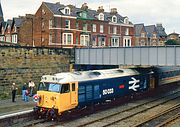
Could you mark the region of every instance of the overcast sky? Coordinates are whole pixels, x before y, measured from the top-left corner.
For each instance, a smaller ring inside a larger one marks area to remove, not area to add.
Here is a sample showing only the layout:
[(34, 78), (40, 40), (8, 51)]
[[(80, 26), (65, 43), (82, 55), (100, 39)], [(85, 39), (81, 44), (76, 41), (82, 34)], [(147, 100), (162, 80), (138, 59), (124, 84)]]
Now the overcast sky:
[(175, 31), (175, 32), (180, 34), (180, 0), (0, 0), (1, 2), (5, 20), (10, 19), (14, 17), (22, 16), (26, 14), (33, 14), (35, 13), (42, 3), (42, 1), (55, 3), (60, 1), (62, 5), (63, 4), (66, 4), (64, 5), (71, 4), (78, 6), (76, 7), (81, 7), (82, 3), (86, 2), (88, 4), (89, 8), (96, 10), (99, 6), (103, 6), (106, 12), (110, 10), (110, 8), (117, 8), (119, 13), (123, 16), (128, 16), (129, 18), (134, 24), (143, 23), (146, 25), (150, 25), (158, 23), (162, 23), (166, 30), (167, 34), (171, 33)]

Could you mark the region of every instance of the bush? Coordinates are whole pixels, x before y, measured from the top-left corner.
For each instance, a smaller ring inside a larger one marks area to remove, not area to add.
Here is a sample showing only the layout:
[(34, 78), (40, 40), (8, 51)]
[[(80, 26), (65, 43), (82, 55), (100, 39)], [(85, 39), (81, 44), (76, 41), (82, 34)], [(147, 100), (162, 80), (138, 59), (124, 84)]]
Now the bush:
[(7, 99), (11, 98), (10, 97), (10, 94), (6, 92), (4, 92), (0, 94), (0, 100)]
[(166, 41), (165, 44), (166, 45), (180, 45), (180, 42), (175, 40), (169, 39), (171, 40)]

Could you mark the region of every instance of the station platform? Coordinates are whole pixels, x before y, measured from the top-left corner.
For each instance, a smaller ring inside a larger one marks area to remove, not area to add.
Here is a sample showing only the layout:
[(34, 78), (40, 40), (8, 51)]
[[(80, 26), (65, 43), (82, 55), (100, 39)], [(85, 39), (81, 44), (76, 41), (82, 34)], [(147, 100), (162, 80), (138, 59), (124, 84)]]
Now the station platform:
[(9, 99), (4, 100), (0, 100), (0, 116), (8, 115), (9, 114), (16, 113), (22, 111), (33, 110), (33, 107), (37, 104), (34, 102), (33, 101), (32, 97), (29, 97), (29, 101), (27, 102), (23, 101), (20, 95), (18, 97), (17, 95), (15, 101), (17, 102), (12, 102), (12, 100), (11, 98)]

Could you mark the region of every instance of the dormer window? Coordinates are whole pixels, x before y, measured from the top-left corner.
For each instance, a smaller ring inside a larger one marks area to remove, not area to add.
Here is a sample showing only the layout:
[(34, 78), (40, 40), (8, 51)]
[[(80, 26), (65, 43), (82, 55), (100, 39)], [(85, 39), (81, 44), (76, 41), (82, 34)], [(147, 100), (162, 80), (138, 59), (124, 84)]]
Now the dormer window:
[(103, 20), (102, 21), (104, 20), (104, 15), (105, 14), (101, 13), (99, 15), (99, 20)]
[(64, 14), (69, 15), (70, 15), (70, 8), (68, 7), (67, 6), (64, 10)]
[(112, 17), (112, 22), (115, 23), (117, 23), (117, 17), (115, 16)]
[(87, 13), (86, 12), (82, 12), (81, 15), (82, 18), (87, 18)]
[(126, 24), (129, 24), (129, 20), (127, 16), (124, 20), (125, 25)]

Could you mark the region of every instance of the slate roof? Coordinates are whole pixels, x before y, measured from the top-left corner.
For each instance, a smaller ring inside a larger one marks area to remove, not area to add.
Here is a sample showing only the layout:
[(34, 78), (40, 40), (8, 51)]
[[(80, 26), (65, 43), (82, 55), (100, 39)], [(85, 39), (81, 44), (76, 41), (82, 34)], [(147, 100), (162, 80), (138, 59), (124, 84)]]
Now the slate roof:
[(141, 36), (141, 32), (144, 27), (144, 24), (136, 24), (134, 25), (135, 31), (135, 36)]
[[(61, 12), (66, 6), (62, 4), (58, 3), (53, 3), (43, 2), (51, 11), (53, 14), (58, 15), (66, 15)], [(98, 18), (99, 12), (98, 14), (96, 10), (87, 9), (87, 18), (90, 19), (98, 19)], [(72, 9), (70, 15), (70, 16), (81, 17), (78, 14), (83, 11), (81, 8), (73, 7), (75, 8), (70, 8)], [(104, 18), (105, 20), (103, 21), (110, 21), (113, 15), (109, 12), (105, 12), (103, 13), (105, 17)], [(114, 15), (117, 17), (117, 23), (124, 23), (124, 19), (127, 17), (124, 17), (117, 13), (117, 14)], [(132, 24), (131, 21), (130, 24)]]
[[(148, 37), (149, 38), (153, 36), (153, 32), (157, 32), (155, 25), (148, 25), (150, 26), (145, 26), (146, 33)], [(158, 33), (157, 36), (159, 36)]]
[(8, 19), (5, 26), (5, 32), (9, 24), (11, 28), (13, 21), (13, 20)]
[(62, 10), (65, 6), (59, 3), (54, 3), (56, 4), (53, 3), (43, 2), (52, 12), (53, 14), (58, 15), (62, 15), (63, 13), (59, 10)]
[(24, 20), (23, 18), (13, 18), (14, 24), (17, 26), (15, 27), (20, 27)]
[(157, 34), (161, 37), (167, 37), (167, 35), (165, 31), (165, 28), (163, 28), (162, 24), (157, 24), (156, 26)]

